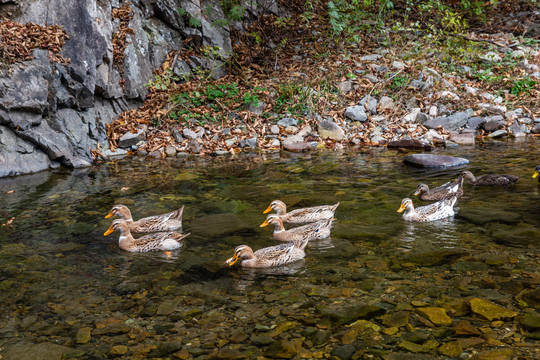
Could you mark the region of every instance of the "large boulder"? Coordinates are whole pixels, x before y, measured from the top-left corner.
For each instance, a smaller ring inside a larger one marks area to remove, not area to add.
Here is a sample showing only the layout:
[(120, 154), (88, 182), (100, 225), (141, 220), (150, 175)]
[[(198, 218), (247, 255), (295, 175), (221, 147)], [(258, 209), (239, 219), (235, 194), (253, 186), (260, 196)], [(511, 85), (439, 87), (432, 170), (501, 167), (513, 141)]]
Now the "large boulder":
[[(75, 168), (89, 166), (93, 161), (90, 150), (100, 146), (105, 152), (108, 148), (105, 125), (111, 122), (125, 110), (141, 105), (148, 91), (145, 85), (154, 78), (154, 70), (160, 67), (171, 50), (181, 51), (184, 39), (195, 31), (201, 33), (201, 44), (216, 50), (214, 55), (203, 61), (203, 66), (216, 69), (215, 76), (223, 76), (225, 67), (221, 65), (232, 52), (228, 25), (214, 26), (216, 21), (223, 18), (224, 13), (207, 0), (170, 0), (121, 2), (114, 0), (93, 1), (79, 0), (22, 0), (0, 7), (0, 15), (22, 24), (31, 22), (40, 25), (59, 25), (69, 37), (62, 48), (61, 55), (70, 61), (65, 63), (52, 62), (46, 49), (33, 49), (33, 58), (0, 70), (0, 158), (1, 176), (37, 172), (60, 164)], [(134, 14), (127, 25), (134, 33), (127, 33), (123, 60), (115, 63), (113, 52), (113, 35), (118, 31), (120, 22), (113, 14), (113, 10), (126, 3)], [(197, 29), (190, 28), (184, 23), (187, 18), (179, 13), (178, 8), (187, 9), (190, 14), (202, 23)], [(192, 64), (179, 61), (187, 72)], [(201, 9), (212, 9), (202, 14)]]

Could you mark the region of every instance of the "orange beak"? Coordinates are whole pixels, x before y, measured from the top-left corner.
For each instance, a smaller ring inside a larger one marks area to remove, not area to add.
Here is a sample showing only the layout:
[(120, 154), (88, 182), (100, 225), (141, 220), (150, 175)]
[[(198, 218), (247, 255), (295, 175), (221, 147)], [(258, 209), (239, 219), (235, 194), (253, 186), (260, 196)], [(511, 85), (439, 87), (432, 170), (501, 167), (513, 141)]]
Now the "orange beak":
[(270, 224), (268, 221), (269, 220), (265, 220), (260, 226), (260, 227), (264, 227)]
[(108, 228), (108, 229), (104, 234), (104, 236), (108, 236), (110, 234), (115, 231), (115, 230), (112, 225)]
[(112, 217), (114, 215), (112, 211), (112, 209), (105, 217), (106, 219)]
[(226, 264), (230, 267), (234, 265), (239, 259), (238, 257), (233, 256), (233, 257), (229, 259), (224, 263)]
[(272, 211), (272, 209), (271, 205), (269, 206), (268, 207), (263, 213), (264, 214), (268, 213), (268, 212)]
[(405, 210), (405, 208), (406, 208), (404, 204), (401, 204), (400, 208), (396, 211), (400, 213)]

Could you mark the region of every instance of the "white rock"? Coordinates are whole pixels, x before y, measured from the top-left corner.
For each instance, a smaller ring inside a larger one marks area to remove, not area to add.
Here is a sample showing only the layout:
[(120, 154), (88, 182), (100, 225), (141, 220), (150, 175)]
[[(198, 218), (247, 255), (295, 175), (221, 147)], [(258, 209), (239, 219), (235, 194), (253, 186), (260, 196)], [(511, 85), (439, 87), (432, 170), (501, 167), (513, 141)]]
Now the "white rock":
[(413, 108), (411, 112), (408, 114), (404, 116), (403, 121), (404, 122), (408, 123), (415, 122), (417, 118), (419, 113), (421, 112), (421, 109), (419, 108)]
[(476, 95), (478, 90), (475, 88), (469, 86), (465, 86), (465, 89), (468, 94)]
[(449, 97), (457, 101), (460, 100), (460, 97), (456, 94), (450, 91), (442, 91), (440, 94), (441, 97)]

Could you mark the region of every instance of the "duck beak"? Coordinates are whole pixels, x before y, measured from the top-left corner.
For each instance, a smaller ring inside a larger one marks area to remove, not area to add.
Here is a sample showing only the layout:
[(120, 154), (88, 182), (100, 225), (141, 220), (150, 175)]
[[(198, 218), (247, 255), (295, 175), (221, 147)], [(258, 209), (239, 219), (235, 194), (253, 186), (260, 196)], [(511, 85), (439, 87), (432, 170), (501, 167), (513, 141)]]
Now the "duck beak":
[(404, 204), (401, 204), (400, 208), (396, 211), (400, 213), (405, 210), (405, 208), (406, 208)]
[(265, 214), (269, 212), (272, 211), (272, 207), (271, 206), (267, 206), (269, 207), (262, 213)]
[(112, 209), (105, 217), (106, 219), (112, 217), (114, 215), (112, 211)]
[(268, 225), (269, 225), (269, 224), (268, 220), (265, 220), (260, 226), (260, 227), (264, 227)]
[(414, 196), (417, 196), (420, 192), (418, 189), (414, 194)]
[(233, 255), (233, 257), (229, 259), (224, 263), (226, 264), (230, 267), (234, 265), (239, 259), (238, 257), (234, 257)]
[(108, 228), (108, 229), (104, 234), (104, 236), (108, 236), (110, 234), (115, 231), (112, 225)]
[(537, 171), (535, 171), (532, 177), (532, 178), (536, 178), (539, 174), (539, 172)]

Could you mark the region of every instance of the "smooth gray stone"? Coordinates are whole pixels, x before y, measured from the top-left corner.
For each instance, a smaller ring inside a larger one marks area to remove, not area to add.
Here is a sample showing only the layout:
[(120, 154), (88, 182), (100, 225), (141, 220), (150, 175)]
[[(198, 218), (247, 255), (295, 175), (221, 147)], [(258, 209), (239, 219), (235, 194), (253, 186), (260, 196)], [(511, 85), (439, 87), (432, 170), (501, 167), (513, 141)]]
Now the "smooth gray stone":
[(414, 154), (406, 156), (403, 160), (405, 164), (420, 167), (430, 168), (437, 167), (450, 167), (464, 165), (469, 163), (469, 159), (444, 155), (424, 154)]

